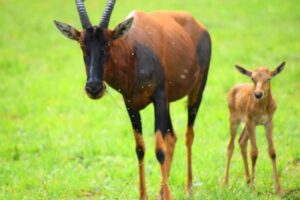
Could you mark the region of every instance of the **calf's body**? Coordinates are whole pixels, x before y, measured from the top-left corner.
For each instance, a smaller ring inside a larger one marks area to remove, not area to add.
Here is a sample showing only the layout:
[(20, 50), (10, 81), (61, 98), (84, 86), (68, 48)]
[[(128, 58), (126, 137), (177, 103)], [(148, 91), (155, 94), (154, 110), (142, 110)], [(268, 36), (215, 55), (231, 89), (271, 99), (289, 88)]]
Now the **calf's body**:
[[(255, 129), (257, 125), (263, 125), (265, 128), (268, 146), (269, 155), (272, 161), (275, 184), (275, 189), (278, 194), (281, 193), (281, 189), (276, 163), (276, 153), (272, 138), (273, 126), (273, 118), (276, 108), (276, 104), (271, 92), (270, 80), (282, 70), (285, 64), (283, 62), (278, 68), (273, 71), (271, 71), (266, 68), (260, 68), (252, 72), (238, 66), (237, 67), (241, 73), (251, 77), (253, 84), (239, 84), (234, 86), (228, 93), (228, 105), (230, 116), (230, 135), (227, 154), (227, 161), (224, 180), (225, 184), (228, 184), (230, 163), (233, 154), (234, 146), (234, 141), (237, 129), (242, 121), (245, 125), (239, 138), (239, 142), (244, 165), (246, 179), (249, 185), (253, 185), (254, 179), (256, 161), (258, 156), (258, 149), (256, 143), (256, 138)], [(247, 156), (247, 143), (250, 139), (251, 150), (250, 154), (251, 160), (251, 177), (249, 172)]]

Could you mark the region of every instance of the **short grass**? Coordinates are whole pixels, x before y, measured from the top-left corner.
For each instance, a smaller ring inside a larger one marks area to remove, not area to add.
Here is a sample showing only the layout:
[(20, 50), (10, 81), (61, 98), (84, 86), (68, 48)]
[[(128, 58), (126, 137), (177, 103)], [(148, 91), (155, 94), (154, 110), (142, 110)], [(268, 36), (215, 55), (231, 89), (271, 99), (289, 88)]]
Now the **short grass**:
[[(135, 145), (130, 123), (120, 95), (111, 89), (105, 97), (99, 101), (91, 101), (83, 92), (85, 75), (81, 53), (77, 44), (66, 39), (55, 29), (52, 20), (56, 19), (70, 23), (79, 28), (79, 21), (74, 1), (5, 0), (0, 2), (0, 199), (138, 199), (138, 166), (134, 149)], [(245, 184), (241, 157), (237, 146), (232, 163), (230, 185), (225, 189), (221, 185), (226, 159), (226, 145), (228, 137), (228, 113), (226, 105), (226, 93), (233, 84), (250, 80), (236, 72), (233, 66), (237, 63), (251, 67), (265, 65), (275, 68), (281, 61), (286, 60), (288, 64), (282, 74), (272, 81), (273, 93), (277, 100), (278, 108), (275, 118), (274, 138), (278, 156), (278, 166), (282, 185), (285, 191), (283, 199), (300, 199), (300, 105), (300, 6), (297, 0), (283, 1), (279, 0), (267, 1), (251, 0), (247, 1), (171, 0), (158, 1), (132, 0), (118, 1), (111, 22), (112, 28), (134, 9), (149, 11), (160, 9), (177, 10), (188, 10), (210, 30), (213, 43), (213, 57), (207, 86), (196, 125), (196, 136), (193, 148), (194, 190), (194, 199), (275, 199), (273, 187), (271, 162), (268, 157), (266, 141), (262, 127), (257, 129), (257, 136), (260, 152), (257, 165), (255, 191), (251, 191)], [(184, 135), (186, 124), (186, 116), (185, 99), (172, 104), (172, 116), (178, 138), (170, 180), (170, 184), (174, 199), (185, 199), (184, 190), (186, 166)], [(160, 185), (160, 170), (154, 154), (153, 107), (149, 106), (142, 113), (145, 140), (147, 149), (145, 162), (146, 166), (147, 188), (150, 199), (155, 199)], [(105, 1), (97, 1), (87, 0), (86, 4), (93, 22), (98, 23)]]

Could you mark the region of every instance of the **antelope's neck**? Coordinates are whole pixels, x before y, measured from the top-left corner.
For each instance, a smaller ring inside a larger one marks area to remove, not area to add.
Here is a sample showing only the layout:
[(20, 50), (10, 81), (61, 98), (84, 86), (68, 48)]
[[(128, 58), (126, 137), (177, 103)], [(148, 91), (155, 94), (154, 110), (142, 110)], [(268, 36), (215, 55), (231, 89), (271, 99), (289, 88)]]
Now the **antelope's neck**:
[(134, 88), (134, 84), (136, 75), (135, 70), (135, 57), (136, 55), (134, 46), (129, 44), (127, 41), (128, 40), (120, 39), (113, 42), (110, 47), (110, 53), (109, 60), (105, 68), (105, 81), (113, 88), (122, 94), (123, 96), (128, 97), (132, 95)]

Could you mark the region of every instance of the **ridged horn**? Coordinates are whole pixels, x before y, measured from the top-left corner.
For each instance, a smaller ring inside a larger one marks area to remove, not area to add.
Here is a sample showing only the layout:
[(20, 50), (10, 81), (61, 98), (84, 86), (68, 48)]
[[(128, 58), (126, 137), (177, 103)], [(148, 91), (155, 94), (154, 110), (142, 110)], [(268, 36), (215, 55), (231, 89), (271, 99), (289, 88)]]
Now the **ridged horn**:
[(83, 2), (85, 0), (76, 0), (76, 4), (77, 8), (80, 18), (81, 24), (84, 29), (91, 27), (93, 26), (91, 24), (88, 16), (87, 13), (85, 6)]
[(99, 27), (105, 29), (103, 28), (108, 28), (109, 23), (112, 12), (115, 4), (116, 0), (108, 0), (108, 4), (107, 2), (106, 8), (104, 12), (100, 22)]

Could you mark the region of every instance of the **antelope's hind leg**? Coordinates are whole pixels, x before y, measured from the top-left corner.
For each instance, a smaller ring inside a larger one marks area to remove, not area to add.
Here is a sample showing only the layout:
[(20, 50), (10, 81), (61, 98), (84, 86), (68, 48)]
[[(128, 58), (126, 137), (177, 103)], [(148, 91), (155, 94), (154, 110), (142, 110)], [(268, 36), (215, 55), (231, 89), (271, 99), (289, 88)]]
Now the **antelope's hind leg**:
[(188, 96), (188, 121), (186, 133), (186, 137), (187, 159), (187, 176), (186, 185), (185, 189), (187, 197), (192, 197), (192, 146), (194, 138), (194, 122), (196, 118), (202, 99), (203, 94), (206, 84), (208, 75), (211, 56), (211, 41), (210, 36), (208, 32), (203, 32), (199, 39), (197, 47), (197, 67), (199, 67), (199, 76), (194, 87)]
[(145, 147), (142, 134), (142, 128), (141, 119), (139, 111), (136, 111), (127, 106), (127, 110), (132, 124), (134, 134), (136, 145), (136, 152), (139, 164), (139, 191), (140, 189), (139, 198), (141, 200), (146, 200), (148, 199), (146, 190), (145, 171), (144, 163)]
[(185, 189), (186, 194), (187, 198), (192, 196), (192, 188), (193, 184), (192, 183), (193, 179), (192, 172), (192, 146), (194, 139), (194, 124), (200, 105), (202, 101), (203, 94), (206, 84), (208, 72), (208, 65), (207, 68), (201, 69), (200, 70), (200, 74), (199, 78), (195, 87), (191, 92), (188, 97), (188, 121), (187, 128), (185, 136), (186, 137), (187, 159), (187, 177)]
[(176, 135), (174, 131), (170, 115), (169, 111), (168, 113), (167, 128), (166, 140), (167, 144), (167, 158), (168, 158), (166, 162), (167, 162), (167, 172), (169, 178), (172, 163), (174, 151), (177, 139)]

